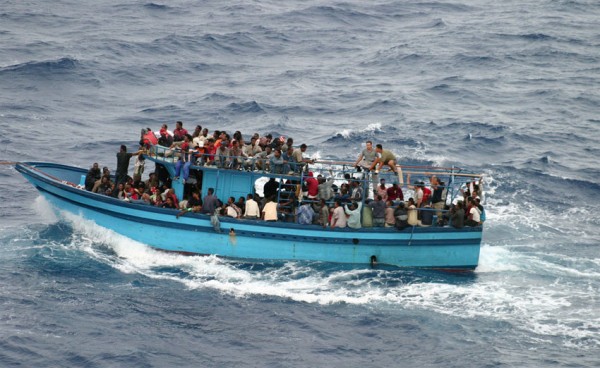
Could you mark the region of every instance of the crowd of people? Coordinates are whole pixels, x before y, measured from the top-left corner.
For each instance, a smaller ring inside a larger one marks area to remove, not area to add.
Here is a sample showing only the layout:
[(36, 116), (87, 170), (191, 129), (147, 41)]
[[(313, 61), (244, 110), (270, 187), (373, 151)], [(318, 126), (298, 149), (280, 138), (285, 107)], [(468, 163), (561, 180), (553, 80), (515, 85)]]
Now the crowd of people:
[[(197, 125), (192, 135), (185, 129), (182, 122), (177, 122), (173, 133), (165, 123), (157, 133), (148, 128), (142, 131), (139, 151), (129, 153), (123, 144), (117, 156), (117, 168), (114, 177), (106, 166), (100, 171), (98, 163), (94, 163), (86, 175), (84, 189), (123, 200), (177, 210), (176, 216), (182, 216), (189, 212), (268, 221), (283, 221), (319, 225), (326, 228), (394, 227), (400, 229), (412, 226), (451, 226), (457, 228), (468, 226), (480, 226), (485, 220), (485, 211), (481, 203), (481, 186), (474, 181), (463, 189), (464, 199), (448, 206), (446, 185), (437, 176), (431, 176), (427, 187), (423, 181), (411, 183), (411, 175), (407, 174), (405, 187), (403, 175), (394, 155), (379, 144), (374, 147), (368, 140), (354, 164), (358, 177), (345, 173), (343, 184), (336, 186), (332, 171), (327, 177), (308, 171), (308, 165), (314, 161), (304, 156), (307, 149), (306, 143), (294, 148), (294, 139), (281, 137), (273, 138), (271, 134), (261, 136), (255, 132), (247, 143), (239, 130), (231, 136), (225, 131), (214, 131), (211, 135), (207, 129)], [(207, 196), (200, 197), (200, 183), (180, 202), (171, 186), (171, 180), (189, 179), (191, 166), (213, 165), (219, 168), (266, 171), (277, 174), (287, 174), (289, 178), (278, 181), (272, 176), (264, 185), (262, 197), (255, 193), (250, 193), (245, 197), (218, 198), (213, 187), (207, 190)], [(157, 164), (157, 170), (149, 174), (148, 180), (142, 181), (145, 160), (143, 154), (149, 154), (149, 147), (163, 147), (161, 155), (174, 158), (176, 175), (172, 178)], [(379, 173), (386, 165), (394, 175), (392, 184), (387, 184), (384, 178), (378, 179)], [(133, 177), (128, 176), (130, 160), (136, 156)], [(402, 186), (415, 193), (405, 201)], [(366, 177), (374, 180), (372, 191)]]

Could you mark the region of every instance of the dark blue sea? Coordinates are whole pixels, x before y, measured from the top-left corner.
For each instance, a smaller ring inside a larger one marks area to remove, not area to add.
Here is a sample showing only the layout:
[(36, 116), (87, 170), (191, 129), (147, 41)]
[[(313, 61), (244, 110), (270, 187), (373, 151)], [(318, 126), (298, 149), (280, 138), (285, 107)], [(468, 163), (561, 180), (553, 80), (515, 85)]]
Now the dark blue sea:
[(82, 219), (55, 212), (11, 165), (0, 165), (0, 367), (599, 367), (600, 355), (600, 2), (587, 0), (493, 1), (271, 1), (145, 1), (37, 1), (1, 0), (0, 5), (0, 161), (49, 161), (89, 168), (94, 161), (114, 169), (119, 144), (135, 150), (141, 128), (182, 121), (189, 130), (200, 124), (211, 129), (291, 136), (308, 144), (308, 156), (331, 159), (354, 159), (367, 138), (392, 150), (404, 164), (456, 166), (484, 173), (486, 220), (479, 267), (473, 273), (459, 274), (410, 269), (370, 269), (308, 262), (254, 263), (159, 253)]

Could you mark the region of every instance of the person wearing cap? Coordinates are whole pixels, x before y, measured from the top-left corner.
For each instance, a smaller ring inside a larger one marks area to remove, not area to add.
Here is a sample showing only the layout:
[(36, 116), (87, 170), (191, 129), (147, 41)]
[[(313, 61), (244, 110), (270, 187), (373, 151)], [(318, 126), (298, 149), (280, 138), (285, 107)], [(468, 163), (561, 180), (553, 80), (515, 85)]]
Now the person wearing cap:
[(196, 166), (197, 165), (203, 166), (205, 162), (205, 154), (204, 141), (200, 141), (195, 144), (194, 149), (194, 154), (193, 163), (195, 162)]

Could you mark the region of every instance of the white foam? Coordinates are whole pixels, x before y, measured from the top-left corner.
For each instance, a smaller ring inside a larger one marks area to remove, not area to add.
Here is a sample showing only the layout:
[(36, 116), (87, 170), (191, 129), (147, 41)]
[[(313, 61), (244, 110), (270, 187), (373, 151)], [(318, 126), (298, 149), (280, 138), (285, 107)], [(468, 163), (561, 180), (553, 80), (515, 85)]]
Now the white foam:
[[(574, 273), (578, 280), (599, 277), (595, 272), (577, 272), (550, 261), (542, 261), (535, 255), (527, 255), (511, 250), (510, 246), (503, 247), (483, 245), (475, 282), (460, 283), (424, 282), (412, 281), (408, 283), (381, 284), (388, 277), (396, 278), (395, 271), (360, 269), (320, 272), (318, 266), (289, 262), (280, 267), (266, 266), (259, 271), (239, 268), (238, 262), (223, 260), (216, 257), (188, 256), (160, 252), (73, 215), (65, 214), (65, 218), (72, 223), (76, 232), (73, 245), (124, 273), (138, 273), (150, 278), (180, 282), (191, 290), (213, 289), (239, 298), (253, 297), (258, 295), (285, 298), (299, 302), (322, 304), (344, 303), (394, 309), (403, 308), (425, 310), (458, 318), (504, 321), (510, 323), (527, 338), (546, 339), (562, 337), (565, 344), (585, 348), (600, 346), (600, 337), (593, 332), (600, 329), (600, 315), (593, 305), (582, 303), (594, 291), (583, 285), (564, 284), (559, 277), (553, 283), (531, 284), (522, 279), (549, 273), (567, 276)], [(116, 254), (106, 254), (97, 245), (107, 245)], [(164, 269), (174, 269), (182, 272), (169, 272)]]
[(40, 221), (41, 223), (48, 224), (55, 223), (59, 220), (52, 206), (44, 197), (40, 195), (33, 201), (32, 206), (33, 210), (39, 215), (39, 219), (36, 219), (36, 221)]

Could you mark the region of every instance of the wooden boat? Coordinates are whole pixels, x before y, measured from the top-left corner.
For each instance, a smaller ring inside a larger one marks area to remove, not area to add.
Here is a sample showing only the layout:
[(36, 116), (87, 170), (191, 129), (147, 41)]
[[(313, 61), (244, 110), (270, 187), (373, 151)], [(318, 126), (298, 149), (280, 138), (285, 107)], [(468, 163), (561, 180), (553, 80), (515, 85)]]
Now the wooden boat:
[[(166, 209), (139, 203), (132, 203), (84, 190), (79, 184), (88, 170), (60, 164), (40, 162), (16, 163), (15, 168), (59, 211), (67, 211), (92, 221), (101, 226), (157, 249), (191, 254), (214, 255), (239, 259), (267, 261), (274, 260), (303, 260), (353, 264), (369, 266), (374, 264), (407, 267), (450, 269), (474, 269), (478, 264), (483, 226), (460, 228), (431, 226), (425, 227), (411, 226), (402, 230), (391, 227), (364, 227), (360, 229), (340, 228), (331, 229), (316, 225), (303, 225), (291, 222), (271, 222), (218, 216), (220, 227), (216, 229), (210, 215), (189, 212), (184, 216), (177, 217), (178, 210)], [(216, 195), (222, 199), (243, 196), (254, 192), (255, 183), (267, 177), (276, 177), (281, 184), (285, 180), (302, 180), (302, 173), (295, 175), (276, 174), (253, 170), (234, 170), (203, 166), (191, 166), (203, 176), (200, 188), (203, 197), (209, 188), (216, 188)], [(173, 158), (166, 157), (158, 151), (160, 146), (156, 146), (145, 158), (165, 168), (173, 179), (175, 172)], [(320, 162), (311, 169), (326, 171), (334, 165), (340, 174), (361, 175), (348, 163)], [(441, 170), (426, 168), (441, 175), (447, 175), (450, 182), (462, 176), (470, 178), (478, 175), (462, 173), (455, 169)], [(183, 194), (185, 183), (180, 179), (173, 181), (173, 187), (180, 198)], [(458, 194), (458, 188), (447, 191), (452, 198)], [(416, 169), (405, 166), (404, 170)], [(369, 186), (370, 179), (363, 183)]]

